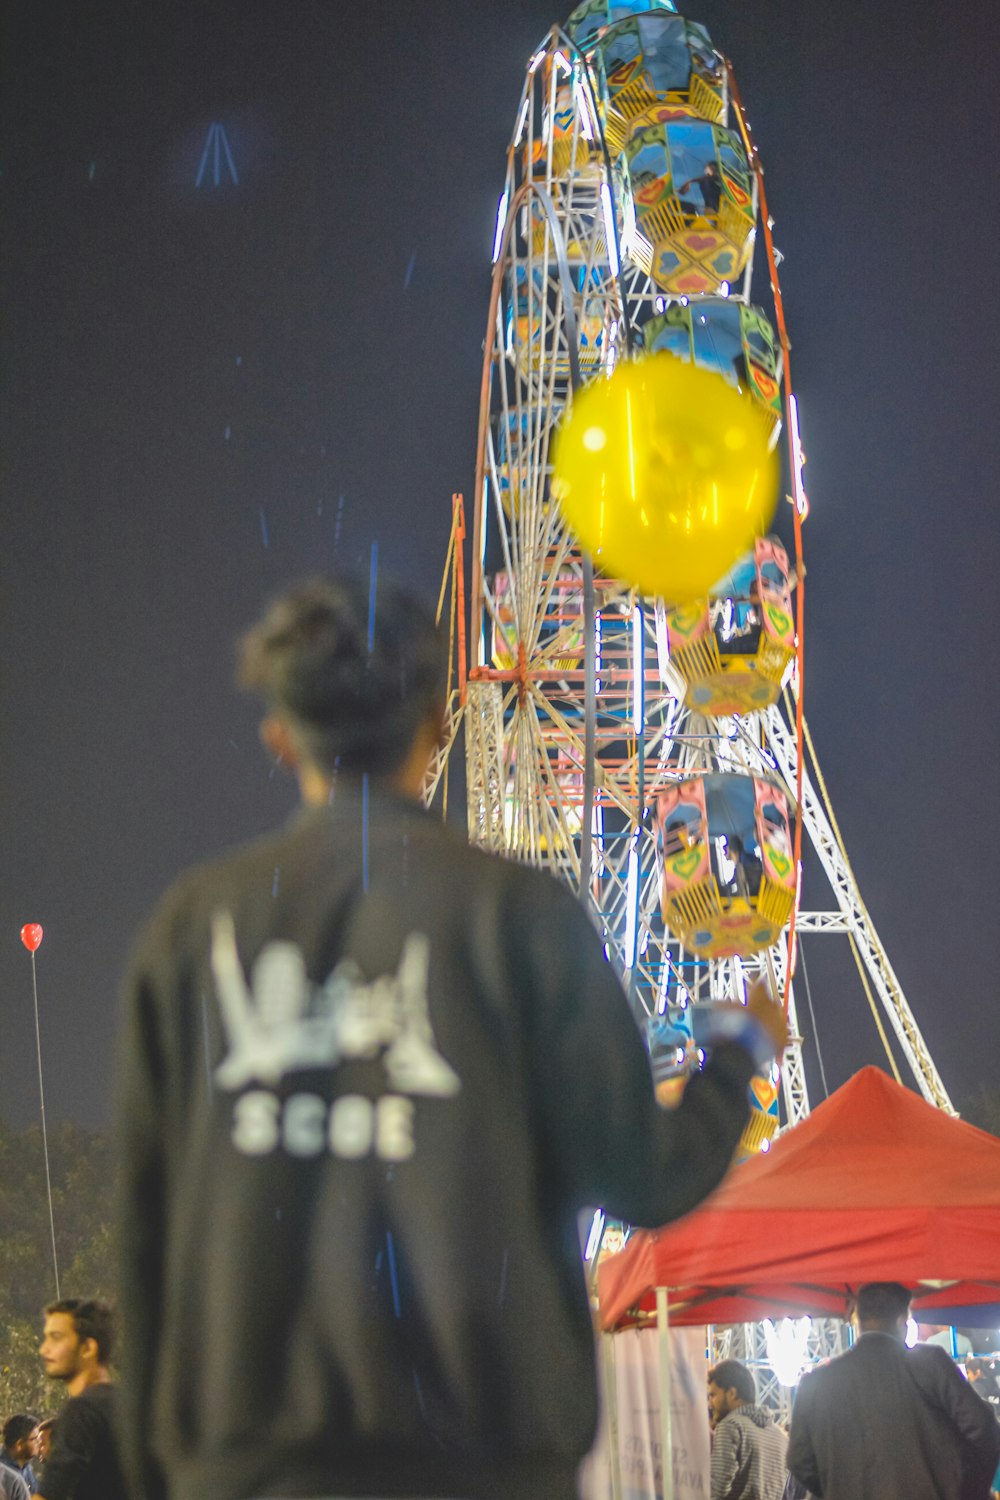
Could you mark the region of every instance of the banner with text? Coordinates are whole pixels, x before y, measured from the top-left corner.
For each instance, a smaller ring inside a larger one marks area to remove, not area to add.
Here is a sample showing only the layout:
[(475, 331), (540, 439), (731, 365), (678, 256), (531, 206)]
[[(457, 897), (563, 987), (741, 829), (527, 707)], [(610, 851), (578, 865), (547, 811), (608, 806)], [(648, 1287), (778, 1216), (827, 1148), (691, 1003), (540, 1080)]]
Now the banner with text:
[[(662, 1467), (659, 1377), (659, 1342), (655, 1328), (624, 1330), (611, 1338), (617, 1410), (618, 1450), (622, 1500), (659, 1500), (662, 1495)], [(705, 1500), (709, 1494), (710, 1444), (706, 1389), (707, 1359), (703, 1329), (671, 1329), (669, 1335), (673, 1474), (675, 1500)], [(610, 1500), (612, 1489), (606, 1420), (602, 1420), (598, 1441), (581, 1474), (581, 1492), (585, 1500)]]

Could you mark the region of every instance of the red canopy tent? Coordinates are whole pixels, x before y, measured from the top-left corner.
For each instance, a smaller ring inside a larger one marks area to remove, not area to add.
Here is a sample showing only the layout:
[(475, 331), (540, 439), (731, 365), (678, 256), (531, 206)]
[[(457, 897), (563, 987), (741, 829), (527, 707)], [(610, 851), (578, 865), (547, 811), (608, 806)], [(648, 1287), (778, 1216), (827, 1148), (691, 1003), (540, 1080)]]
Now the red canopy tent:
[(934, 1322), (995, 1326), (1000, 1310), (1000, 1140), (939, 1111), (874, 1067), (866, 1067), (764, 1153), (737, 1167), (701, 1208), (664, 1230), (634, 1232), (623, 1250), (600, 1264), (599, 1275), (601, 1322), (611, 1330), (636, 1309), (656, 1306), (655, 1288), (669, 1288), (669, 1322), (682, 1325), (755, 1321), (767, 1316), (843, 1315), (848, 1291), (868, 1281), (899, 1281), (914, 1289), (914, 1309), (932, 1313)]

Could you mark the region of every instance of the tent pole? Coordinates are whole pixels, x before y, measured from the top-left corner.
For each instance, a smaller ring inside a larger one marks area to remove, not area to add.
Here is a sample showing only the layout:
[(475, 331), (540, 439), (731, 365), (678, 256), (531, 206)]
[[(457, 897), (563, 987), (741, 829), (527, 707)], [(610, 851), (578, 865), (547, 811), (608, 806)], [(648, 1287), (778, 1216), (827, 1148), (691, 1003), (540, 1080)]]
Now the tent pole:
[(605, 1405), (610, 1466), (611, 1490), (612, 1500), (621, 1500), (622, 1492), (621, 1463), (615, 1359), (614, 1334), (606, 1333), (601, 1336), (602, 1350), (602, 1362), (605, 1390)]
[(662, 1500), (674, 1500), (671, 1405), (671, 1386), (668, 1289), (664, 1287), (656, 1287), (657, 1329), (659, 1348), (661, 1456), (662, 1488)]

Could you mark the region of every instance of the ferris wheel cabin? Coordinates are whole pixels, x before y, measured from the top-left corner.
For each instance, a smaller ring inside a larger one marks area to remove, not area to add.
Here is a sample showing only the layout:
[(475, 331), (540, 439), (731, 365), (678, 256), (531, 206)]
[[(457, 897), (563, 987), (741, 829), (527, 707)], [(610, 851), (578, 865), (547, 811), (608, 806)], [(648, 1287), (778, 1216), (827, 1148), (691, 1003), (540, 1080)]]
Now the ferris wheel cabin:
[(733, 132), (702, 120), (639, 125), (630, 135), (624, 150), (623, 203), (623, 249), (662, 290), (674, 295), (716, 295), (729, 287), (745, 268), (754, 244), (755, 205), (749, 165), (738, 137)]
[(566, 24), (566, 30), (582, 51), (588, 51), (594, 44), (605, 29), (638, 15), (677, 14), (673, 0), (584, 0), (572, 12)]
[(662, 870), (662, 914), (665, 925), (692, 952), (705, 958), (747, 957), (777, 942), (793, 908), (796, 880), (788, 800), (783, 790), (768, 779), (736, 773), (698, 773), (660, 793), (656, 806), (658, 849)]
[(789, 582), (787, 554), (776, 538), (758, 538), (753, 553), (741, 559), (707, 597), (673, 609), (665, 615), (671, 664), (685, 683), (685, 704), (690, 708), (709, 717), (756, 712), (777, 701), (786, 672), (795, 655), (794, 621)]
[[(509, 348), (517, 351), (518, 370), (526, 379), (554, 368), (557, 375), (568, 379), (570, 372), (569, 348), (559, 343), (553, 349), (551, 337), (545, 337), (548, 288), (540, 268), (512, 267), (512, 282), (507, 321), (507, 343)], [(575, 271), (577, 290), (582, 294), (578, 318), (578, 340), (577, 357), (580, 369), (589, 373), (597, 368), (605, 354), (605, 319), (603, 302), (597, 295), (588, 296), (588, 272), (585, 266)]]
[(758, 403), (773, 445), (777, 442), (782, 422), (781, 387), (784, 361), (772, 327), (763, 310), (731, 298), (685, 298), (665, 305), (663, 311), (650, 318), (642, 331), (643, 348), (650, 353), (669, 352), (676, 357), (719, 374)]
[(594, 46), (594, 60), (605, 105), (605, 134), (609, 148), (615, 155), (623, 150), (631, 131), (638, 126), (694, 117), (723, 125), (728, 109), (724, 60), (713, 47), (705, 27), (670, 12), (657, 11), (631, 15), (604, 30)]

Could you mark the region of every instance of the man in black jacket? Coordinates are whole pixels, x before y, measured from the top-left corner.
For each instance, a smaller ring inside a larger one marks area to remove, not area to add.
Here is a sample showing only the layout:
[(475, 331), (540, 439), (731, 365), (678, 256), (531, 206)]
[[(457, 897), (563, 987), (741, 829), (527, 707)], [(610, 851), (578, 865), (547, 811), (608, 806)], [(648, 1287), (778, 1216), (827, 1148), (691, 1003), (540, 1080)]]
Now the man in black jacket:
[(278, 602), (244, 642), (242, 679), (265, 698), (264, 742), (298, 774), (304, 809), (286, 829), (187, 876), (167, 895), (140, 946), (126, 991), (121, 1099), (125, 1442), (137, 1492), (149, 1500), (234, 1500), (262, 1496), (444, 1496), (502, 1500), (571, 1500), (575, 1469), (594, 1437), (596, 1396), (590, 1320), (575, 1215), (593, 1203), (637, 1224), (657, 1225), (694, 1207), (724, 1176), (744, 1124), (748, 1079), (785, 1041), (782, 1014), (762, 993), (722, 1011), (715, 1048), (672, 1115), (657, 1108), (648, 1063), (624, 996), (580, 902), (548, 876), (474, 850), (420, 807), (420, 787), (441, 735), (445, 651), (431, 615), (403, 590), (348, 581), (311, 583)]
[(804, 1378), (793, 1409), (787, 1466), (812, 1494), (825, 1500), (986, 1500), (1000, 1453), (1000, 1431), (988, 1406), (975, 1393), (943, 1349), (924, 1344), (908, 1350), (904, 1342), (911, 1294), (898, 1283), (874, 1283), (859, 1289), (855, 1317), (860, 1336), (850, 1351)]

